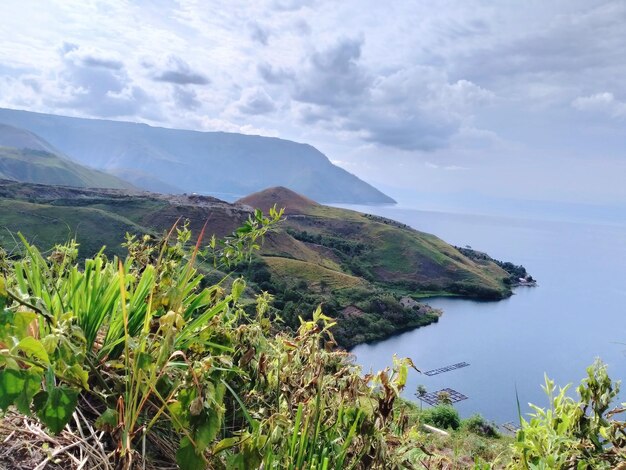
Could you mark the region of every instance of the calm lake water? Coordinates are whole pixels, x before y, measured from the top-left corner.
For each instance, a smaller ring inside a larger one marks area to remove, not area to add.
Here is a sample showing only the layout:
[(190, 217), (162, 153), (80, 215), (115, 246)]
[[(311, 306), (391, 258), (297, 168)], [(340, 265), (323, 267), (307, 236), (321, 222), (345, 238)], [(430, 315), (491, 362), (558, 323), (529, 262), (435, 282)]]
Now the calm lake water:
[[(341, 206), (352, 209), (384, 216), (406, 223), (420, 230), (433, 233), (452, 244), (469, 245), (496, 258), (522, 264), (540, 282), (537, 288), (517, 288), (511, 298), (496, 303), (442, 298), (427, 300), (431, 305), (443, 309), (444, 314), (438, 323), (398, 335), (383, 341), (358, 346), (352, 351), (365, 370), (378, 370), (388, 366), (394, 353), (401, 357), (411, 357), (418, 368), (424, 371), (464, 361), (471, 366), (431, 377), (412, 372), (405, 394), (405, 398), (413, 398), (416, 387), (422, 383), (430, 392), (448, 387), (467, 395), (469, 399), (454, 405), (464, 417), (477, 412), (500, 424), (510, 421), (517, 422), (516, 389), (524, 413), (529, 411), (527, 403), (548, 404), (541, 388), (545, 372), (559, 384), (578, 383), (585, 374), (585, 369), (597, 356), (609, 365), (609, 373), (613, 379), (626, 379), (626, 226), (560, 222), (432, 212), (391, 207)], [(624, 402), (626, 388), (619, 398)]]

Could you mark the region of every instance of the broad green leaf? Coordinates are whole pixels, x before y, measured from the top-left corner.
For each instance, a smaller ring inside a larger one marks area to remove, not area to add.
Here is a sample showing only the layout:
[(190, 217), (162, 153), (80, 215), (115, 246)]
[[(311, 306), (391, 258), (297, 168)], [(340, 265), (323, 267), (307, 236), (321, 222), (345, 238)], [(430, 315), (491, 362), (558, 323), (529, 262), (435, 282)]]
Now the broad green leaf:
[(139, 369), (144, 370), (149, 370), (150, 367), (153, 362), (153, 359), (151, 355), (147, 353), (143, 352), (139, 352), (137, 358), (137, 365)]
[(33, 398), (41, 389), (42, 375), (36, 372), (31, 370), (27, 371), (24, 371), (24, 379), (25, 379), (23, 387), (19, 395), (14, 401), (15, 405), (22, 414), (26, 415), (30, 415), (30, 408)]
[(218, 453), (236, 446), (241, 442), (241, 439), (237, 437), (232, 437), (223, 439), (216, 444), (212, 449), (212, 454), (218, 454)]
[(26, 372), (17, 370), (5, 369), (0, 372), (0, 409), (5, 410), (11, 405), (13, 404), (23, 390), (27, 379), (25, 378)]
[(95, 424), (96, 428), (102, 430), (109, 430), (109, 431), (113, 429), (117, 426), (118, 422), (118, 414), (116, 410), (108, 408), (96, 419)]
[(53, 434), (58, 434), (69, 421), (77, 405), (78, 391), (65, 387), (54, 387), (43, 395), (39, 393), (35, 398), (35, 404), (37, 411), (37, 415), (42, 422), (48, 427)]
[(89, 390), (89, 385), (88, 381), (89, 377), (88, 371), (83, 368), (80, 364), (73, 364), (68, 370), (70, 376), (79, 380), (84, 389)]
[(185, 437), (181, 440), (179, 449), (176, 454), (176, 460), (181, 470), (205, 470), (207, 467), (207, 463), (203, 456), (197, 454), (195, 449), (188, 437)]
[(47, 365), (50, 364), (49, 357), (44, 347), (40, 341), (31, 336), (27, 336), (20, 340), (17, 347), (29, 357), (38, 359)]
[(204, 421), (198, 425), (194, 434), (194, 440), (199, 451), (202, 451), (207, 448), (210, 443), (216, 438), (220, 428), (220, 420), (218, 416), (214, 411), (209, 415), (203, 414)]

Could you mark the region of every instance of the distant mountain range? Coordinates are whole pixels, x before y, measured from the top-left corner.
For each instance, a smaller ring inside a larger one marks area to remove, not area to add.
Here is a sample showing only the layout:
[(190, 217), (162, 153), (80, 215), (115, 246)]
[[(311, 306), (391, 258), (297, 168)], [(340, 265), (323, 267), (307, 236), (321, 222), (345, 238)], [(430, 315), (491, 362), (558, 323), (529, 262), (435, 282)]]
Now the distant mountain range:
[(395, 201), (354, 175), (331, 163), (327, 157), (312, 146), (282, 139), (222, 132), (203, 132), (153, 127), (144, 124), (68, 117), (0, 108), (0, 122), (18, 129), (21, 136), (5, 136), (5, 146), (21, 149), (32, 148), (58, 155), (62, 154), (83, 165), (113, 174), (140, 188), (157, 192), (179, 193), (224, 194), (243, 195), (271, 186), (285, 186), (320, 202), (333, 202), (369, 204), (391, 203)]
[(0, 124), (0, 178), (22, 182), (81, 187), (125, 189), (130, 189), (134, 187), (129, 183), (110, 174), (83, 166), (65, 157), (50, 144), (40, 137), (28, 131), (11, 126)]

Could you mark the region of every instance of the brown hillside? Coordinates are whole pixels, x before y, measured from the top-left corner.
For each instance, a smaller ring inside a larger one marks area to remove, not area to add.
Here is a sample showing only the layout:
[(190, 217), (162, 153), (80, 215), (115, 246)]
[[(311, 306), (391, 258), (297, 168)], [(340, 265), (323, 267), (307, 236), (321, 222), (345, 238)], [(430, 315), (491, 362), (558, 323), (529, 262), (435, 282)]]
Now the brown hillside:
[(295, 192), (285, 187), (280, 186), (266, 189), (252, 194), (238, 200), (237, 203), (247, 205), (255, 209), (260, 209), (266, 212), (276, 204), (277, 209), (285, 208), (285, 214), (298, 214), (307, 213), (310, 209), (319, 205), (318, 203)]

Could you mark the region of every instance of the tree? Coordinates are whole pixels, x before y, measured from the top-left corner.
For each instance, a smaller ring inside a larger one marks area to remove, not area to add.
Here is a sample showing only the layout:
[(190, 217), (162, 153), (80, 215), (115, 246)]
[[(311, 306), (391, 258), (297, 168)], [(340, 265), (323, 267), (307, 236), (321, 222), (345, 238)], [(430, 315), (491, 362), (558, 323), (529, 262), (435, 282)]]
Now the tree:
[(452, 403), (450, 395), (447, 391), (443, 390), (442, 390), (437, 393), (437, 396), (438, 404), (445, 405), (451, 405)]

